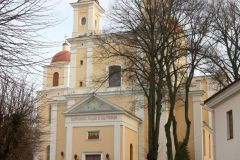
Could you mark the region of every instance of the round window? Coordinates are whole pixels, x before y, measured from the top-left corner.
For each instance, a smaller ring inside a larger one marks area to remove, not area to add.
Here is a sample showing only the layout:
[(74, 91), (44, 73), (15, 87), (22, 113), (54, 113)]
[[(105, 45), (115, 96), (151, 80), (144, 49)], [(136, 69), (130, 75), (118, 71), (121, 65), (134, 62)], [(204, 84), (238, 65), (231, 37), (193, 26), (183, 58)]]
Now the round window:
[(84, 16), (81, 20), (81, 24), (84, 25), (86, 24), (86, 18)]

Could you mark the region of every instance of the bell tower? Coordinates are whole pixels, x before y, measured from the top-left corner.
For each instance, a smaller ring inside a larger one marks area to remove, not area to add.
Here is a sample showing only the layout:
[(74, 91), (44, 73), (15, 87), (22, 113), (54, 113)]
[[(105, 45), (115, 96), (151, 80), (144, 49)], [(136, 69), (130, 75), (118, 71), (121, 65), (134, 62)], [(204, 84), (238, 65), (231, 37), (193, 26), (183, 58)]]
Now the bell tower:
[(76, 3), (72, 3), (71, 6), (73, 7), (74, 13), (74, 17), (73, 30), (72, 37), (75, 37), (83, 35), (88, 35), (101, 34), (102, 32), (102, 16), (104, 12), (104, 10), (100, 5), (98, 0), (78, 0)]

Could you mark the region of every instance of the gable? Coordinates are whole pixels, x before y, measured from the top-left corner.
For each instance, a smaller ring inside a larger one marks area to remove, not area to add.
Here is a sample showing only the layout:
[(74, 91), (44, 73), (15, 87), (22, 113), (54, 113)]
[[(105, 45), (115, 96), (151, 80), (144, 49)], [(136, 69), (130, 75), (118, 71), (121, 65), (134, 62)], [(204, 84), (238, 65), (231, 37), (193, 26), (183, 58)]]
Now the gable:
[(236, 81), (224, 88), (209, 98), (204, 102), (208, 107), (213, 108), (217, 107), (219, 103), (221, 103), (225, 101), (226, 101), (233, 96), (236, 96), (236, 93), (240, 92), (240, 79)]
[(112, 112), (116, 113), (117, 112), (121, 113), (125, 112), (121, 108), (114, 105), (99, 97), (95, 96), (90, 96), (92, 97), (88, 98), (81, 102), (77, 104), (76, 104), (68, 110), (65, 114), (71, 114), (69, 115), (75, 114), (73, 115), (78, 114), (97, 113), (107, 113)]

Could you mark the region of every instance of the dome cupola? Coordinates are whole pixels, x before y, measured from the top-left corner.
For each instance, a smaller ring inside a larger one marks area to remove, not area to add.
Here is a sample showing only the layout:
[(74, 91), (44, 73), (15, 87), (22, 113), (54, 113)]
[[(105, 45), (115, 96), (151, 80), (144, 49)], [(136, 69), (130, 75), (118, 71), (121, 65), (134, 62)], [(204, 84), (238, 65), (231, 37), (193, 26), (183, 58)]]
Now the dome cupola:
[(70, 62), (70, 59), (71, 55), (68, 43), (64, 42), (63, 45), (63, 50), (54, 55), (52, 59), (51, 63), (64, 62)]

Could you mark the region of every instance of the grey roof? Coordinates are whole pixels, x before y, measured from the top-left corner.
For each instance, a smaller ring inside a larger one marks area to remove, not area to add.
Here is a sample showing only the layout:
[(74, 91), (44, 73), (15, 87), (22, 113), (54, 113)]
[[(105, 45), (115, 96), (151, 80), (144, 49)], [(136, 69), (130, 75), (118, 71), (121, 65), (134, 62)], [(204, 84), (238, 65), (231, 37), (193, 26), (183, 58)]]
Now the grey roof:
[(88, 98), (81, 102), (75, 105), (68, 110), (65, 114), (80, 114), (93, 113), (97, 113), (116, 112), (114, 113), (118, 112), (123, 113), (124, 111), (124, 110), (112, 104), (97, 96), (90, 96), (92, 97)]

